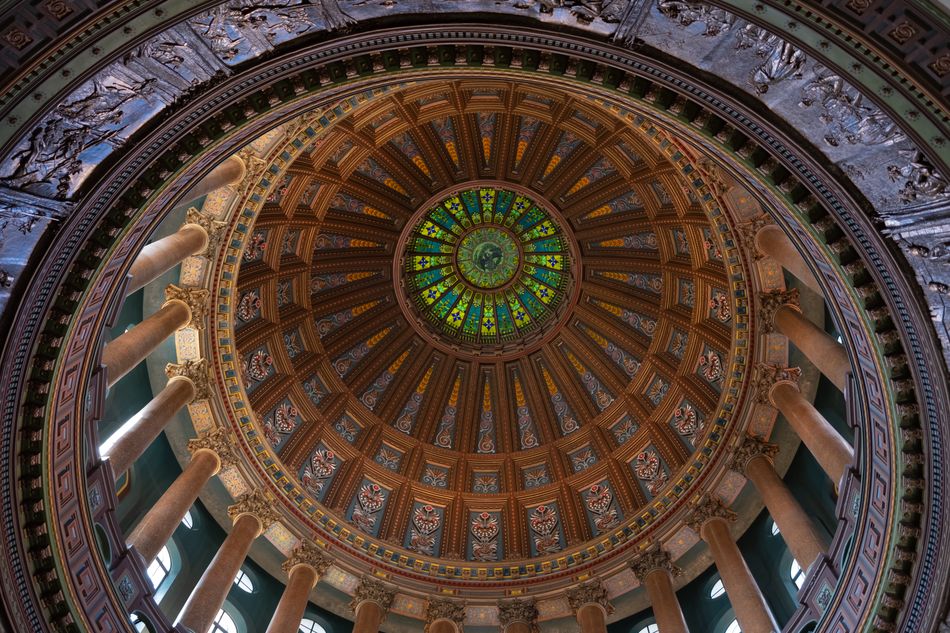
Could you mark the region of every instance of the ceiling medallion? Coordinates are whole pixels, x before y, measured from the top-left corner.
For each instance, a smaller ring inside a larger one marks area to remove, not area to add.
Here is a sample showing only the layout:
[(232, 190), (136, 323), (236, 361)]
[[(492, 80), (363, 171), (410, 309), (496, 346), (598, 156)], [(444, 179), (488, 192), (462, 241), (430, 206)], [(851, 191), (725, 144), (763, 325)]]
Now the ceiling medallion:
[(396, 263), (400, 270), (403, 307), (424, 336), (455, 351), (483, 355), (518, 351), (523, 353), (526, 347), (547, 338), (573, 297), (576, 250), (572, 237), (564, 228), (556, 211), (532, 192), (504, 182), (469, 183), (430, 198), (405, 229)]

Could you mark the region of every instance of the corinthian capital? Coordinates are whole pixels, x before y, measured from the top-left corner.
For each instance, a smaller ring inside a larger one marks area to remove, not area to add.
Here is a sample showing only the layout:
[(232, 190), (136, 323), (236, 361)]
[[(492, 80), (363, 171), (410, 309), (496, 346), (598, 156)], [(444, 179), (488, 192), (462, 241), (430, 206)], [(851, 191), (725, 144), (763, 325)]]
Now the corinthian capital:
[(189, 325), (194, 328), (200, 330), (204, 329), (204, 323), (208, 309), (209, 303), (209, 292), (207, 289), (189, 288), (182, 288), (171, 283), (165, 290), (165, 294), (166, 302), (174, 300), (178, 300), (184, 302), (188, 307), (191, 313), (191, 319)]
[(774, 331), (774, 317), (777, 311), (782, 307), (787, 305), (797, 308), (799, 305), (799, 290), (794, 288), (789, 290), (779, 290), (768, 292), (759, 293), (761, 320), (763, 329), (766, 333), (770, 333)]
[(233, 449), (234, 444), (230, 435), (226, 428), (220, 427), (214, 429), (199, 437), (189, 440), (188, 445), (188, 450), (193, 454), (200, 450), (208, 450), (216, 454), (221, 463), (222, 468), (236, 463), (236, 455)]
[(770, 459), (779, 453), (779, 448), (777, 445), (765, 442), (753, 436), (747, 436), (733, 454), (733, 459), (731, 468), (741, 474), (745, 474), (746, 468), (751, 460), (755, 457), (760, 456), (764, 456)]
[(424, 633), (428, 633), (431, 624), (438, 620), (449, 620), (455, 624), (459, 633), (462, 632), (465, 615), (465, 604), (463, 601), (440, 598), (430, 598), (427, 602), (425, 618), (426, 622)]
[(772, 388), (779, 383), (787, 383), (795, 385), (796, 387), (801, 376), (801, 369), (797, 367), (783, 367), (762, 363), (757, 366), (757, 372), (754, 386), (757, 400), (764, 403), (771, 404), (770, 395)]
[(187, 210), (185, 223), (190, 224), (195, 224), (202, 227), (205, 231), (208, 237), (208, 245), (202, 255), (208, 258), (213, 257), (225, 235), (227, 223), (216, 220), (208, 214), (201, 211), (194, 207), (191, 207)]
[(521, 599), (503, 600), (498, 602), (499, 614), (499, 620), (502, 626), (502, 630), (509, 625), (513, 623), (527, 623), (533, 632), (539, 631), (537, 623), (538, 612), (535, 599), (531, 598), (527, 599)]
[(696, 506), (686, 520), (687, 525), (698, 534), (701, 534), (701, 529), (704, 524), (713, 519), (720, 518), (730, 522), (735, 520), (737, 515), (731, 510), (722, 504), (718, 498), (712, 498), (710, 497), (705, 499)]
[(763, 227), (773, 223), (771, 219), (767, 214), (762, 214), (738, 226), (736, 232), (739, 241), (745, 252), (751, 255), (755, 262), (766, 256), (758, 250), (756, 244), (756, 236)]
[(300, 541), (300, 544), (293, 550), (291, 554), (281, 565), (283, 571), (289, 574), (293, 568), (299, 565), (306, 565), (312, 568), (316, 573), (318, 577), (323, 575), (333, 562), (324, 550), (311, 541)]
[(609, 601), (606, 589), (598, 577), (586, 583), (570, 588), (567, 592), (567, 598), (571, 608), (576, 615), (579, 609), (587, 604), (597, 604), (604, 608), (608, 615), (613, 613), (614, 609), (612, 605)]
[(352, 600), (349, 607), (355, 612), (358, 606), (364, 602), (374, 602), (380, 606), (384, 614), (388, 612), (392, 605), (396, 593), (396, 589), (382, 582), (367, 576), (363, 576), (357, 586)]
[(233, 505), (229, 506), (227, 510), (230, 518), (235, 521), (242, 515), (248, 514), (254, 516), (260, 522), (262, 531), (267, 529), (271, 525), (279, 520), (279, 515), (274, 507), (275, 502), (267, 495), (262, 490), (256, 489), (251, 492), (244, 495)]
[(651, 572), (658, 570), (664, 570), (670, 573), (671, 576), (678, 576), (682, 573), (680, 569), (673, 564), (669, 553), (661, 549), (655, 549), (644, 552), (635, 559), (629, 562), (630, 567), (642, 584)]
[(197, 360), (188, 360), (180, 364), (167, 364), (165, 368), (165, 374), (170, 379), (174, 377), (182, 377), (186, 378), (193, 384), (195, 391), (195, 396), (193, 400), (201, 400), (210, 398), (210, 386), (208, 364), (207, 359), (199, 359)]

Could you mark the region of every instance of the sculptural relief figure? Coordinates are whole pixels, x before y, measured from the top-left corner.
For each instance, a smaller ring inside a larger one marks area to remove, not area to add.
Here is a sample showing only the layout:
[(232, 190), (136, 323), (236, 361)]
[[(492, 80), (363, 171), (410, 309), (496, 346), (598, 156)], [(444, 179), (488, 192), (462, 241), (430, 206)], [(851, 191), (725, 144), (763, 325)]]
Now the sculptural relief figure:
[(769, 87), (787, 78), (801, 78), (804, 65), (807, 59), (803, 52), (778, 36), (752, 24), (746, 24), (744, 28), (736, 30), (736, 49), (751, 49), (757, 57), (766, 59), (752, 72), (751, 85), (758, 94), (763, 94), (768, 91)]
[(713, 37), (731, 29), (737, 22), (736, 16), (722, 9), (699, 2), (676, 0), (657, 0), (657, 9), (664, 15), (679, 22), (683, 26), (689, 26), (696, 22), (705, 22), (704, 36)]
[(908, 162), (901, 165), (888, 165), (887, 170), (889, 178), (895, 182), (903, 181), (899, 194), (901, 201), (910, 203), (924, 199), (931, 199), (948, 196), (950, 192), (950, 186), (944, 176), (934, 169), (922, 153), (915, 149), (904, 149), (897, 153)]

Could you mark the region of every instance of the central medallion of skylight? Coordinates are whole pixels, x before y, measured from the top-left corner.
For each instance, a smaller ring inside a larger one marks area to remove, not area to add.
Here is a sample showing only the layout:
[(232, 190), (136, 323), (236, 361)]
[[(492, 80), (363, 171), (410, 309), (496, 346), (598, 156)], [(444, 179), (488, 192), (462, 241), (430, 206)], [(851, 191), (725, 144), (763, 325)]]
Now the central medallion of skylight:
[(527, 194), (500, 186), (481, 186), (453, 192), (426, 209), (405, 235), (401, 262), (407, 300), (438, 340), (448, 344), (464, 343), (475, 352), (489, 352), (493, 349), (530, 342), (538, 337), (556, 318), (569, 292), (572, 260), (570, 243), (554, 213)]

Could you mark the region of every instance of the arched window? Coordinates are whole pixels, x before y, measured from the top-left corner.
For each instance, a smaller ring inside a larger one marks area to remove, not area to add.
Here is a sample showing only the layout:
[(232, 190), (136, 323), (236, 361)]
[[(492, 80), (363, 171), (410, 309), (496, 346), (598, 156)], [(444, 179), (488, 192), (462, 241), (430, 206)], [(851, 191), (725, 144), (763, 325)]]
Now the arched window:
[(168, 576), (171, 570), (171, 557), (167, 544), (160, 551), (156, 557), (147, 569), (147, 574), (154, 588), (157, 590)]
[(796, 587), (800, 590), (805, 582), (806, 574), (797, 561), (793, 558), (790, 565), (789, 576)]
[(722, 596), (726, 593), (723, 583), (721, 579), (717, 579), (717, 580), (710, 590), (710, 595), (709, 593), (711, 599), (716, 599)]
[(142, 618), (137, 612), (133, 612), (130, 616), (130, 621), (136, 631), (140, 633), (150, 633), (148, 626)]
[(193, 529), (194, 525), (194, 518), (191, 511), (192, 510), (188, 510), (182, 519), (181, 524), (185, 526), (188, 529)]
[(733, 620), (728, 626), (724, 632), (725, 633), (741, 633), (742, 631), (737, 621), (738, 620)]
[(771, 534), (774, 536), (780, 534), (780, 530), (777, 524), (773, 521), (772, 520), (771, 527)]
[(638, 631), (638, 633), (659, 633), (659, 629), (657, 623), (652, 623), (647, 625)]
[(252, 593), (256, 590), (254, 584), (249, 575), (243, 570), (239, 570), (234, 580), (234, 584), (243, 591), (248, 593)]
[(238, 633), (237, 628), (231, 616), (222, 608), (216, 615), (211, 629), (209, 633)]
[(298, 631), (301, 633), (326, 633), (325, 628), (312, 619), (303, 618), (301, 621)]

